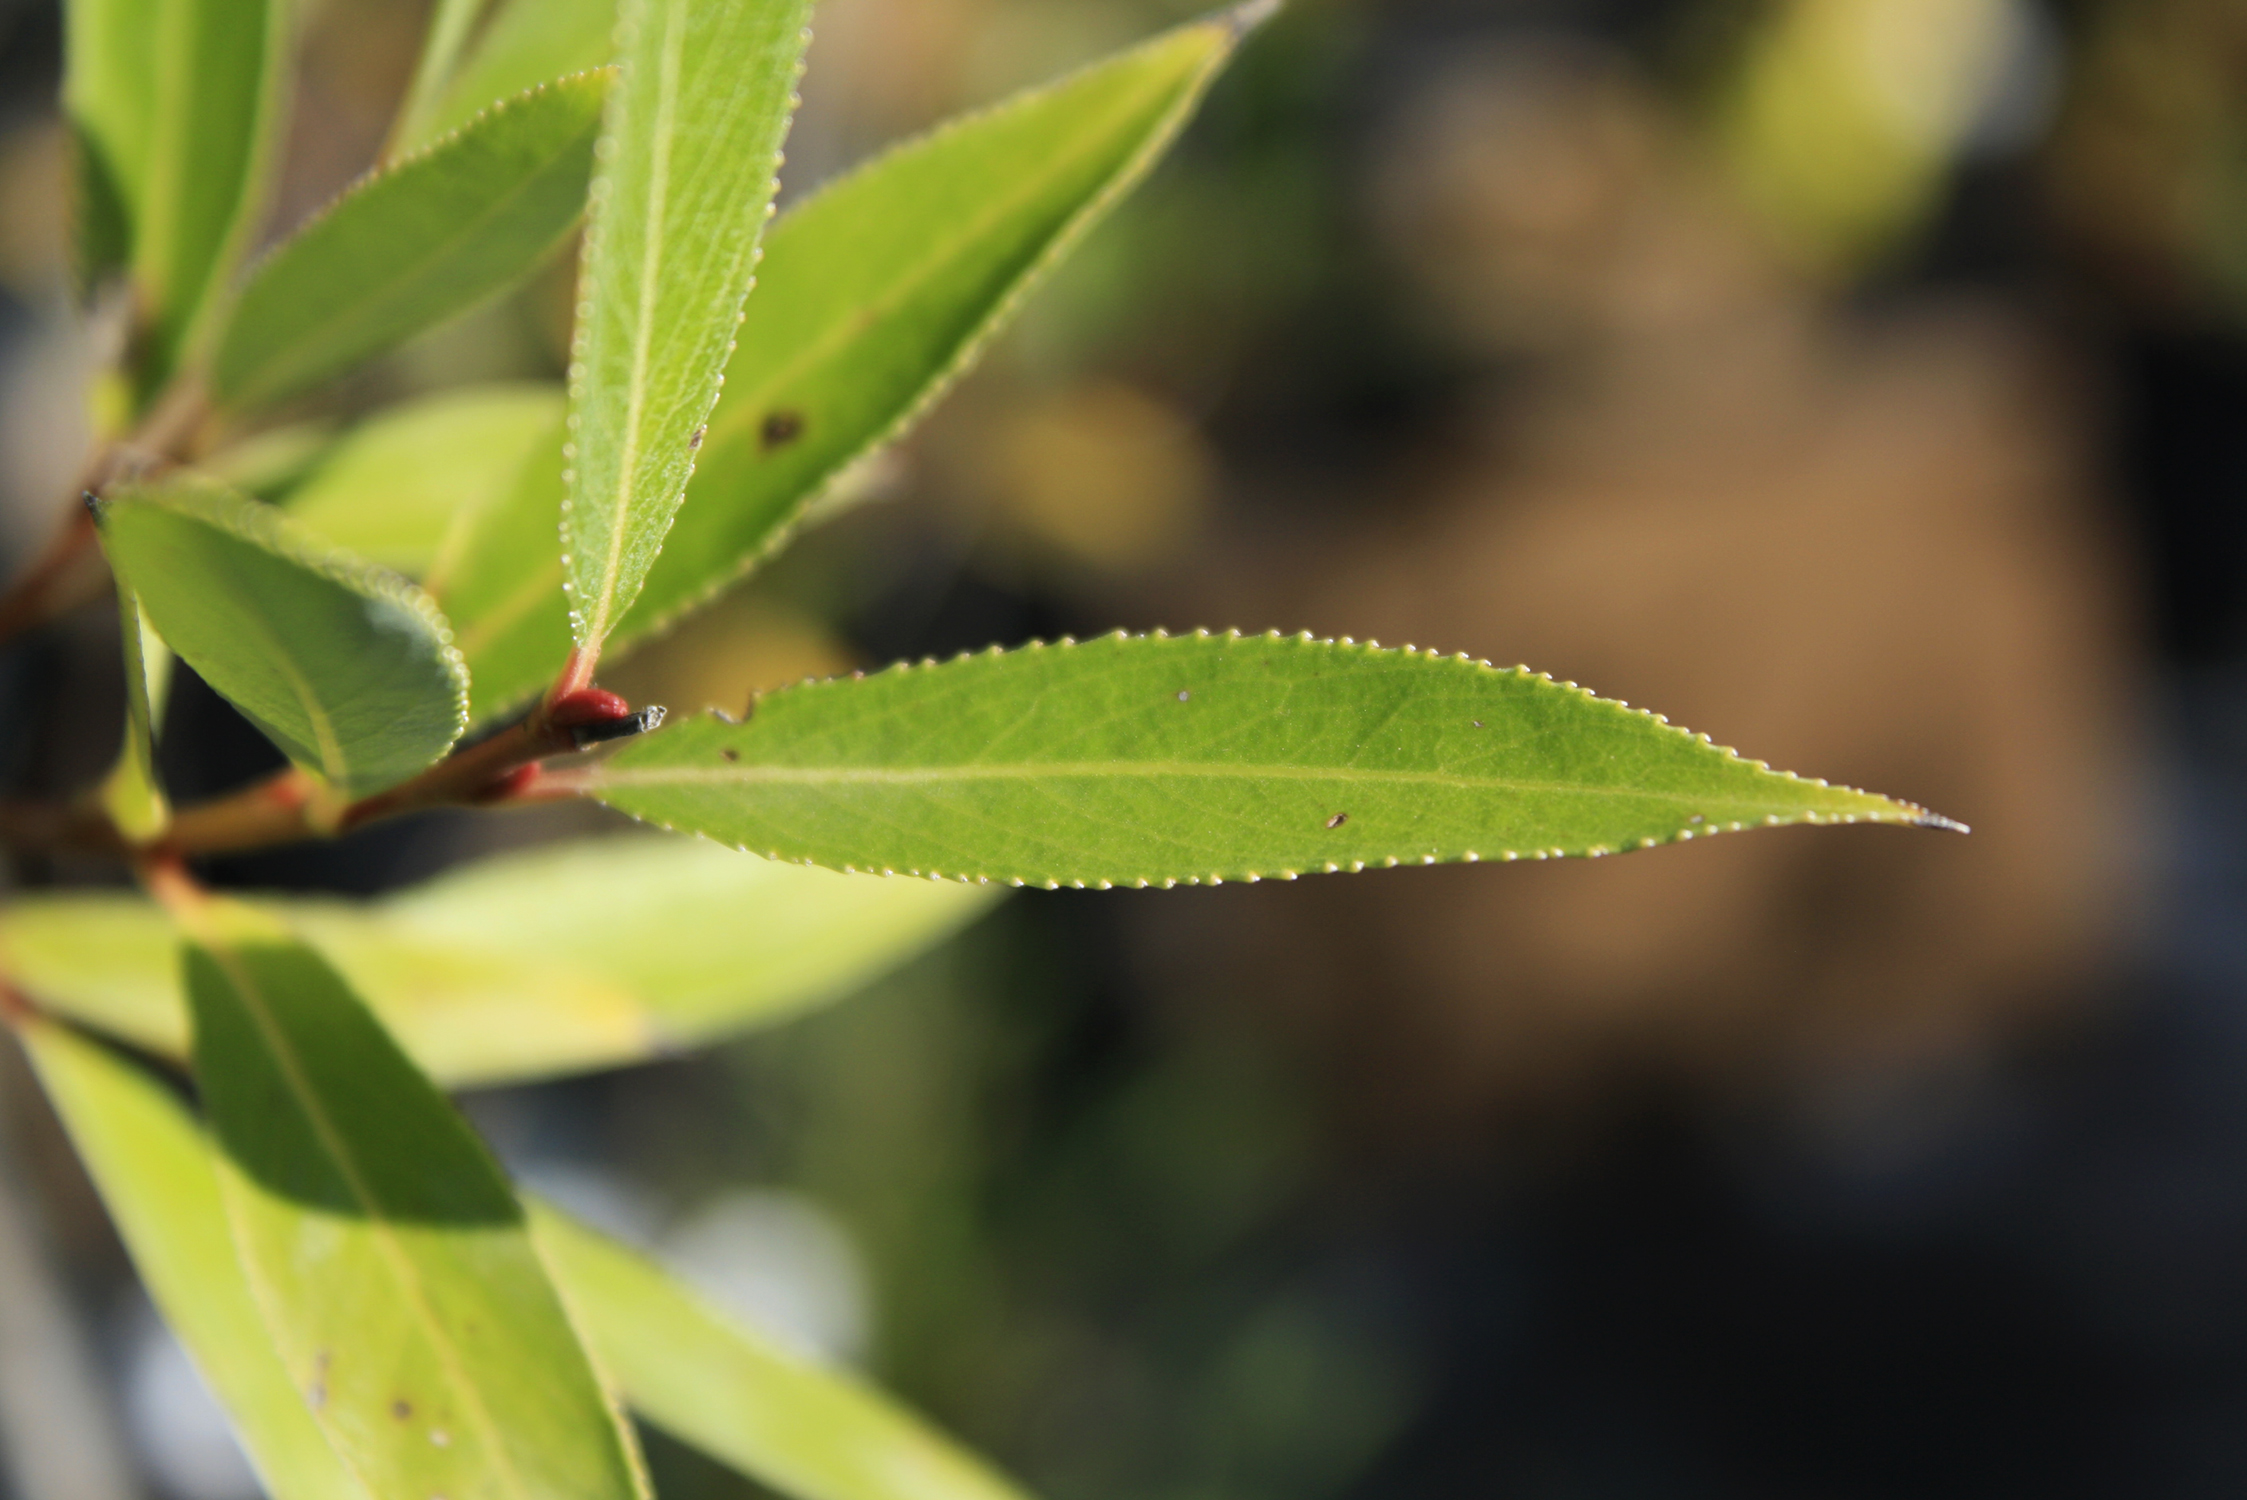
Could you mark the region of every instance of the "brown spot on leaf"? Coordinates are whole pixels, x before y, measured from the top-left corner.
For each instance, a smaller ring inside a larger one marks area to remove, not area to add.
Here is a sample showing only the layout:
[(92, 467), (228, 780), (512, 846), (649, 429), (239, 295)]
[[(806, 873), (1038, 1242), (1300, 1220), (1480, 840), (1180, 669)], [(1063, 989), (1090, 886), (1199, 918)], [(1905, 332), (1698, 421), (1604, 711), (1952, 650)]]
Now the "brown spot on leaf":
[(1348, 813), (1338, 813), (1327, 821), (1326, 826), (1330, 830), (1339, 828), (1348, 822)]
[(726, 747), (721, 750), (722, 757), (729, 762), (737, 762), (741, 759), (740, 752), (732, 747)]
[(771, 412), (764, 418), (760, 431), (761, 444), (765, 452), (772, 452), (792, 444), (803, 435), (806, 424), (803, 414), (796, 410), (782, 409)]
[(391, 1415), (397, 1420), (402, 1422), (410, 1419), (413, 1413), (413, 1408), (410, 1402), (402, 1398), (392, 1401), (390, 1408)]
[(688, 444), (690, 452), (699, 450), (705, 439), (707, 432), (707, 426), (705, 425), (697, 428), (690, 436)]

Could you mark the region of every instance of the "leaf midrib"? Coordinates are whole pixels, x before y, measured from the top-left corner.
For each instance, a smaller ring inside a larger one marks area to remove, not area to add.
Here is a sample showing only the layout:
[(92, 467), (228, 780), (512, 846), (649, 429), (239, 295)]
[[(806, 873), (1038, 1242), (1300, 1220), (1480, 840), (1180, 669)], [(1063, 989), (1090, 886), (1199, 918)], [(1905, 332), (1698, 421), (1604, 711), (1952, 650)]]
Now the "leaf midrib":
[[(205, 950), (224, 971), (304, 1113), (322, 1150), (327, 1153), (364, 1215), (372, 1241), (389, 1265), (412, 1312), (423, 1326), (430, 1343), (509, 1491), (528, 1500), (531, 1496), (516, 1468), (498, 1425), (431, 1305), (411, 1256), (400, 1245), (377, 1196), (365, 1180), (354, 1157), (311, 1086), (294, 1049), (268, 1009), (262, 992), (228, 946), (212, 945)], [(375, 1489), (363, 1474), (358, 1476), (363, 1485)]]
[[(1455, 790), (1607, 797), (1620, 800), (1688, 802), (1695, 806), (1800, 811), (1800, 802), (1593, 784), (1475, 776), (1447, 772), (1267, 764), (1108, 760), (1096, 761), (905, 767), (730, 765), (719, 767), (604, 766), (591, 777), (595, 785), (615, 787), (674, 785), (743, 786), (903, 786), (961, 784), (985, 781), (1186, 779), (1434, 786)], [(1799, 782), (1791, 785), (1849, 795), (1846, 790)]]

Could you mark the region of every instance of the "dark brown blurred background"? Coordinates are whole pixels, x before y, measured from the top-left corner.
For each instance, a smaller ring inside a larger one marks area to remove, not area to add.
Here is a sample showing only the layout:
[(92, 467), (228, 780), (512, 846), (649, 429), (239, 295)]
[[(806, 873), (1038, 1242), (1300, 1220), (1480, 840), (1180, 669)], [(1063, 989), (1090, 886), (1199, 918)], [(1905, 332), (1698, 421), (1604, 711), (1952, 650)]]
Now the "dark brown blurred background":
[[(2217, 0), (1299, 0), (1245, 54), (1181, 149), (919, 437), (869, 475), (870, 501), (816, 531), (740, 596), (618, 671), (616, 687), (683, 709), (819, 671), (1113, 625), (1307, 629), (1522, 661), (1651, 708), (1773, 763), (1921, 801), (1974, 825), (1973, 837), (1794, 829), (1586, 864), (1450, 868), (1189, 893), (1030, 896), (848, 1006), (695, 1060), (472, 1102), (517, 1171), (666, 1252), (739, 1306), (893, 1384), (1054, 1500), (1378, 1500), (1411, 1496), (2237, 1496), (2247, 1483), (2247, 522), (2247, 5)], [(228, 1500), (246, 1480), (14, 1068), (14, 1237), (1, 1242), (0, 1388), (79, 1354), (77, 1420), (125, 1433), (110, 1492)], [(890, 139), (1191, 14), (1163, 0), (826, 0), (788, 170), (793, 194)], [(0, 4), (0, 533), (20, 558), (75, 466), (78, 351), (64, 322), (56, 15), (40, 0)], [(393, 0), (311, 4), (281, 228), (367, 164), (410, 65), (423, 8)], [(0, 752), (17, 786), (66, 785), (115, 743), (114, 629), (96, 612), (0, 659)], [(555, 378), (569, 282), (565, 267), (351, 382), (339, 412), (464, 381)], [(426, 874), (489, 832), (440, 820), (214, 871), (222, 880), (364, 890)], [(271, 753), (209, 694), (186, 691), (167, 731), (176, 791), (233, 785)], [(667, 1496), (752, 1492), (658, 1441)], [(75, 1324), (25, 1313), (55, 1284)]]

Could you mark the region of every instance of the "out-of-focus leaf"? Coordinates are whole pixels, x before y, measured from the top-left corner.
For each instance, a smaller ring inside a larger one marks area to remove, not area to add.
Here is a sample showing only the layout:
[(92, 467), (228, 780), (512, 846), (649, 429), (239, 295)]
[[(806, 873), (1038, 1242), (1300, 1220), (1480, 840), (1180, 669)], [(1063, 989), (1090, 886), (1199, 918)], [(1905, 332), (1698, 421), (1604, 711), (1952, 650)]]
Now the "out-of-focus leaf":
[(585, 1327), (587, 1339), (631, 1407), (650, 1421), (793, 1500), (1021, 1500), (1023, 1492), (880, 1393), (788, 1353), (714, 1309), (662, 1268), (535, 1200), (530, 1206), (536, 1239)]
[(466, 676), (444, 620), (425, 595), (408, 583), (324, 546), (283, 519), (280, 512), (187, 473), (177, 473), (147, 484), (123, 487), (97, 505), (104, 547), (121, 581), (134, 592), (167, 644), (301, 766), (354, 795), (374, 791), (412, 776), (442, 755), (465, 728)]
[(617, 0), (510, 0), (494, 16), (422, 122), (408, 122), (399, 138), (411, 149), (457, 128), (496, 100), (511, 97), (542, 82), (603, 66), (614, 58)]
[(267, 916), (215, 901), (189, 914), (183, 968), (195, 1024), (194, 1066), (219, 1151), (218, 1176), (246, 1275), (284, 1368), (339, 1457), (375, 1496), (581, 1497), (608, 1500), (646, 1495), (626, 1428), (605, 1394), (532, 1245), (526, 1221), (496, 1161), (322, 957)]
[(392, 134), (395, 141), (416, 141), (422, 133), (422, 124), (457, 73), (477, 23), (488, 6), (488, 0), (438, 0), (432, 8), (426, 37)]
[(608, 73), (593, 72), (551, 83), (495, 105), (459, 131), (422, 152), (371, 174), (261, 263), (239, 299), (218, 345), (213, 374), (214, 394), (228, 406), (255, 407), (328, 378), (499, 292), (529, 272), (566, 236), (583, 211)]
[(322, 459), (335, 438), (335, 423), (317, 419), (278, 426), (229, 445), (199, 461), (198, 469), (241, 493), (273, 501), (288, 493)]
[(621, 73), (608, 110), (588, 227), (577, 350), (572, 369), (569, 501), (562, 525), (574, 641), (595, 652), (636, 596), (678, 508), (731, 351), (769, 210), (808, 31), (809, 0), (624, 0), (619, 28)]
[(532, 451), (546, 451), (561, 420), (565, 397), (558, 386), (524, 383), (457, 388), (391, 408), (345, 436), (289, 496), (286, 509), (293, 518), (329, 540), (383, 566), (419, 578), (442, 603), (443, 578), (487, 507), (508, 493)]
[(520, 705), (553, 681), (570, 653), (571, 637), (562, 562), (553, 544), (565, 502), (562, 415), (555, 415), (546, 434), (533, 445), (505, 492), (480, 514), (436, 588), (440, 603), (455, 622), (456, 639), (471, 672), (470, 722), (479, 723)]
[(18, 1031), (48, 1094), (99, 1191), (152, 1299), (221, 1402), (266, 1491), (277, 1500), (368, 1500), (367, 1493), (337, 1459), (276, 1353), (238, 1258), (204, 1134), (173, 1094), (141, 1068), (52, 1022), (32, 1019)]
[[(624, 836), (490, 859), (382, 901), (260, 900), (328, 955), (426, 1071), (449, 1086), (511, 1081), (642, 1061), (790, 1017), (846, 995), (952, 934), (988, 908), (990, 892), (776, 865), (701, 841)], [(183, 1055), (188, 1040), (167, 918), (149, 902), (125, 893), (22, 897), (0, 912), (0, 972), (51, 1010), (166, 1055)]]
[(161, 835), (169, 820), (169, 808), (158, 777), (154, 754), (155, 734), (168, 691), (172, 662), (170, 652), (156, 635), (129, 588), (118, 590), (126, 684), (127, 719), (119, 760), (102, 787), (103, 806), (114, 824), (129, 840), (143, 844)]
[(649, 633), (735, 579), (776, 546), (804, 511), (849, 465), (914, 421), (969, 364), (1041, 280), (1163, 155), (1230, 57), (1245, 29), (1271, 8), (1259, 3), (1185, 26), (1044, 89), (937, 129), (826, 187), (775, 225), (678, 522), (617, 634), (620, 643)]
[(745, 724), (710, 715), (646, 735), (584, 774), (593, 796), (645, 820), (784, 859), (945, 878), (1046, 885), (1176, 885), (1425, 863), (1612, 853), (1744, 827), (1810, 822), (1928, 822), (1923, 809), (1775, 772), (1642, 712), (1522, 669), (1503, 671), (1462, 658), (1284, 636), (1117, 636), (1000, 652), (794, 687), (761, 698)]
[(254, 228), (278, 117), (279, 59), (284, 55), (286, 0), (77, 0), (68, 9), (66, 101), (80, 151), (81, 267), (91, 277), (121, 266), (129, 267), (146, 324), (141, 373), (144, 394), (170, 371)]

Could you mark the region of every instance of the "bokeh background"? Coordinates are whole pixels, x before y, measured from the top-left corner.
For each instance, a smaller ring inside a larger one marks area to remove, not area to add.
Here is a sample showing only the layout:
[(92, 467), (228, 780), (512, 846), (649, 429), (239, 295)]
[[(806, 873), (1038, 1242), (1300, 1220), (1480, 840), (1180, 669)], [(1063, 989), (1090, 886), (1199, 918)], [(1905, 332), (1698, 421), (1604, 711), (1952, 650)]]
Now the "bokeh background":
[[(749, 1317), (886, 1382), (1053, 1500), (1387, 1500), (1391, 1497), (2236, 1496), (2247, 1488), (2247, 600), (2247, 15), (2239, 0), (1299, 0), (1250, 47), (1179, 151), (847, 513), (714, 612), (615, 673), (635, 700), (724, 705), (808, 673), (1117, 625), (1309, 629), (1533, 663), (1790, 767), (1919, 800), (1974, 825), (1973, 837), (1797, 829), (1564, 867), (1463, 867), (1184, 893), (1030, 894), (844, 1006), (688, 1060), (468, 1102), (518, 1174), (659, 1250)], [(11, 1053), (0, 1069), (0, 1494), (229, 1500), (255, 1491)], [(787, 174), (795, 194), (887, 141), (1190, 15), (1172, 0), (825, 0)], [(18, 560), (38, 542), (80, 456), (83, 351), (68, 329), (57, 15), (48, 0), (0, 0), (0, 546)], [(408, 0), (310, 2), (280, 229), (368, 163), (409, 68), (424, 12)], [(116, 743), (115, 624), (96, 608), (0, 655), (0, 770), (15, 793), (71, 789)], [(338, 414), (453, 383), (555, 376), (569, 296), (562, 264), (518, 295), (428, 337), (337, 393)], [(561, 823), (434, 819), (211, 871), (235, 884), (376, 890)], [(176, 793), (220, 791), (273, 764), (257, 736), (190, 684), (172, 711), (165, 762)], [(756, 1493), (660, 1438), (652, 1454), (667, 1497)], [(97, 867), (19, 860), (19, 886), (115, 878)]]

